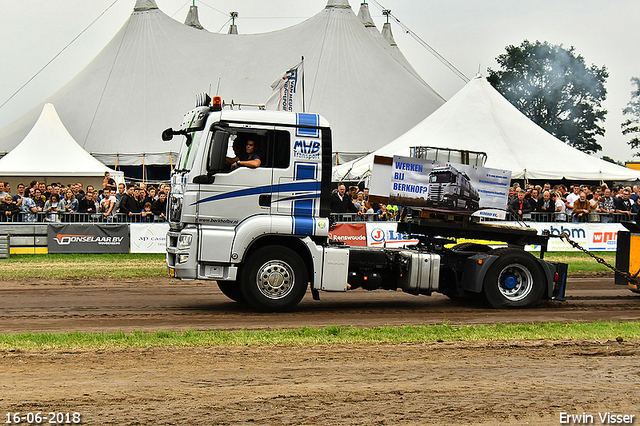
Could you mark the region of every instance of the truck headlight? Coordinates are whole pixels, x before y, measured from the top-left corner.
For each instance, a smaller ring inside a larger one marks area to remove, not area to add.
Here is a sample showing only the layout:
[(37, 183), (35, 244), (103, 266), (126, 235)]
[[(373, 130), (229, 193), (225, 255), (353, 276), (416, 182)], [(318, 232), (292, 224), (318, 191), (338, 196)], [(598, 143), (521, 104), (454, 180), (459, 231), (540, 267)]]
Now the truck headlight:
[(192, 235), (188, 234), (183, 234), (179, 236), (177, 248), (180, 249), (186, 249), (190, 248), (192, 241)]

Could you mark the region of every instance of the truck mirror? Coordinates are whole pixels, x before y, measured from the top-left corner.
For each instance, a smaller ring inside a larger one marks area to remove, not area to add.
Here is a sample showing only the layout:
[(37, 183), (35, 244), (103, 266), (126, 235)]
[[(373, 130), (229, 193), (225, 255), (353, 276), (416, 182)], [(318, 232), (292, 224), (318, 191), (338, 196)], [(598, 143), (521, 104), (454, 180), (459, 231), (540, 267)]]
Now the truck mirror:
[(224, 169), (226, 162), (226, 155), (229, 133), (218, 129), (215, 133), (209, 149), (209, 157), (207, 165), (207, 172), (216, 172)]
[(165, 141), (169, 141), (173, 139), (174, 132), (172, 128), (168, 128), (162, 132), (162, 140)]

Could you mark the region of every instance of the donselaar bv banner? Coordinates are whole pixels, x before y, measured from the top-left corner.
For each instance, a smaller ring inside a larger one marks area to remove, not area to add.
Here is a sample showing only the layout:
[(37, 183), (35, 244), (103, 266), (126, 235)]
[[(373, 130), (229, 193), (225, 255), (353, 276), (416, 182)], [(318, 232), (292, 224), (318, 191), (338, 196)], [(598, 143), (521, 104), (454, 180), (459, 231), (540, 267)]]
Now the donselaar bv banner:
[(129, 253), (130, 240), (129, 233), (129, 229), (128, 224), (49, 224), (47, 232), (48, 234), (48, 253)]
[(464, 211), (477, 216), (505, 219), (509, 185), (511, 180), (511, 175), (510, 171), (453, 163), (437, 162), (430, 160), (407, 157), (393, 156), (391, 186), (389, 203), (407, 207), (419, 207), (445, 211)]
[(296, 112), (304, 112), (303, 79), (304, 67), (302, 61), (295, 66), (287, 71), (270, 86), (274, 92), (267, 101), (265, 107), (269, 110)]

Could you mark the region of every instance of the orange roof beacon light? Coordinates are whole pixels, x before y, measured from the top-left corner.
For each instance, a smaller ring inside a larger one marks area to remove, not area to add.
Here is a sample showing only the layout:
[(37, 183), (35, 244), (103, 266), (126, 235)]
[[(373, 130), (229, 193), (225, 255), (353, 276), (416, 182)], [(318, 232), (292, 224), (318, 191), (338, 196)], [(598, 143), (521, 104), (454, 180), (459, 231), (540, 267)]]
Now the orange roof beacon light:
[(221, 111), (222, 109), (222, 100), (220, 96), (215, 96), (213, 99), (211, 109), (213, 111)]

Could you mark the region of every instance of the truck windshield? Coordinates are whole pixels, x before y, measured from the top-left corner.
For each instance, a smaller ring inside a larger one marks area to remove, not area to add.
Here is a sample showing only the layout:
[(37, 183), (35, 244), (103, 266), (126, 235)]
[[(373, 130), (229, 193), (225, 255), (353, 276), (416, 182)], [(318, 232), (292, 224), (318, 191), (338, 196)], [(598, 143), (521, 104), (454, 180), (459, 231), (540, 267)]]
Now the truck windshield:
[(431, 174), (429, 181), (432, 183), (447, 183), (455, 181), (453, 177), (451, 172), (438, 172), (440, 173), (435, 173)]
[(192, 167), (200, 144), (204, 133), (204, 131), (196, 131), (191, 133), (192, 138), (192, 142), (188, 147), (186, 143), (182, 143), (181, 146), (177, 164), (176, 171), (182, 172), (183, 171), (190, 171)]

